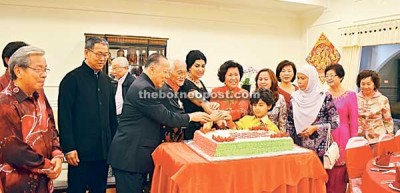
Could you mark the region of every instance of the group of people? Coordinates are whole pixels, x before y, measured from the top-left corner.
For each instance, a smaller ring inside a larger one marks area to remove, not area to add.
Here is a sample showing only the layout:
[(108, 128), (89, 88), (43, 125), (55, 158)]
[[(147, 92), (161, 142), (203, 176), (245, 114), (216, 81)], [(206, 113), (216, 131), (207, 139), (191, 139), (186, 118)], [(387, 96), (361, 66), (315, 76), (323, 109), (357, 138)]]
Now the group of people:
[[(52, 180), (60, 175), (63, 158), (68, 162), (68, 192), (105, 192), (109, 164), (112, 168), (116, 179), (117, 192), (142, 192), (148, 175), (151, 176), (154, 166), (151, 154), (161, 142), (177, 142), (192, 139), (195, 131), (199, 129), (206, 123), (211, 123), (217, 128), (246, 129), (256, 126), (264, 126), (273, 131), (289, 133), (296, 144), (315, 151), (321, 161), (329, 143), (325, 140), (330, 129), (334, 140), (339, 144), (340, 158), (332, 170), (328, 170), (329, 178), (327, 185), (328, 192), (346, 192), (346, 168), (345, 147), (349, 138), (359, 135), (372, 139), (384, 133), (393, 134), (393, 126), (388, 99), (379, 92), (380, 80), (379, 74), (371, 70), (366, 70), (359, 73), (356, 83), (360, 90), (359, 94), (340, 85), (346, 73), (340, 64), (329, 65), (325, 70), (326, 81), (329, 86), (328, 92), (320, 88), (318, 73), (313, 65), (305, 65), (297, 69), (295, 64), (287, 60), (280, 62), (275, 71), (268, 68), (261, 69), (255, 76), (256, 89), (252, 93), (239, 87), (243, 72), (243, 65), (229, 59), (221, 65), (217, 75), (223, 86), (215, 88), (209, 93), (202, 79), (206, 70), (207, 58), (200, 50), (191, 50), (187, 55), (185, 61), (179, 60), (168, 61), (166, 57), (160, 54), (153, 54), (148, 57), (142, 73), (136, 77), (129, 73), (129, 62), (123, 55), (113, 59), (111, 69), (112, 78), (101, 71), (110, 57), (108, 42), (102, 38), (92, 37), (86, 40), (84, 51), (85, 58), (80, 66), (66, 74), (59, 85), (58, 108), (58, 132), (55, 126), (54, 116), (43, 90), (43, 86), (48, 70), (43, 49), (20, 42), (11, 42), (4, 48), (2, 56), (6, 71), (0, 79), (1, 90), (0, 103), (2, 110), (0, 114), (0, 181), (0, 188), (5, 192), (48, 192), (52, 187)], [(297, 79), (297, 84), (292, 83)]]

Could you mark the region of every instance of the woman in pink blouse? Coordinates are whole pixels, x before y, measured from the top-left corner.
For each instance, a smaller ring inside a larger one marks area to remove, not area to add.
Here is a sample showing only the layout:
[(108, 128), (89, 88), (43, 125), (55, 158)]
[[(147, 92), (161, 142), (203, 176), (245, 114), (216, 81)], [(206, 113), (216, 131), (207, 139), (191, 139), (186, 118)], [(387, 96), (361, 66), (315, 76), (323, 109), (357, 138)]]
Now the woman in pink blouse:
[(214, 88), (212, 91), (210, 101), (212, 102), (216, 102), (220, 104), (219, 109), (222, 110), (229, 111), (233, 121), (235, 121), (248, 114), (249, 106), (249, 92), (241, 88), (239, 88), (239, 84), (241, 79), (243, 75), (243, 69), (242, 65), (231, 60), (229, 60), (220, 66), (218, 73), (219, 80), (226, 85), (225, 86)]
[(380, 134), (389, 134), (393, 135), (394, 126), (392, 117), (388, 98), (383, 95), (377, 90), (380, 86), (380, 78), (379, 74), (372, 70), (364, 70), (358, 74), (357, 79), (357, 86), (362, 90), (357, 94), (358, 104), (358, 134), (373, 142), (377, 141)]
[(327, 183), (327, 193), (345, 193), (347, 184), (346, 179), (346, 155), (345, 148), (348, 141), (351, 137), (357, 136), (358, 124), (358, 115), (357, 100), (356, 93), (345, 88), (341, 84), (345, 74), (343, 67), (339, 64), (333, 64), (326, 67), (325, 72), (325, 79), (330, 88), (328, 91), (332, 96), (335, 106), (340, 118), (340, 123), (339, 127), (332, 131), (333, 140), (338, 144), (340, 152), (340, 156), (338, 160), (332, 170), (327, 170), (329, 175), (329, 179)]

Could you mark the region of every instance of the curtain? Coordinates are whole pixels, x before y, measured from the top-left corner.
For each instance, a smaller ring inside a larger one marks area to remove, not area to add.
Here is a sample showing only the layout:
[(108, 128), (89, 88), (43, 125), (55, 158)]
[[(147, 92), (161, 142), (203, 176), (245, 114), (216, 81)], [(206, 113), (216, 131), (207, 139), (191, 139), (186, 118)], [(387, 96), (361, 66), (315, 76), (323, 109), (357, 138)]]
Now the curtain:
[(342, 54), (340, 63), (343, 64), (343, 67), (346, 73), (344, 78), (342, 82), (342, 85), (350, 90), (357, 91), (356, 79), (360, 68), (361, 55), (362, 47), (360, 46), (354, 46), (350, 47), (344, 47), (342, 51)]
[(349, 89), (356, 91), (357, 89), (356, 80), (360, 67), (361, 56), (362, 46), (371, 46), (387, 44), (393, 44), (400, 43), (400, 19), (392, 19), (394, 20), (384, 21), (373, 23), (359, 25), (340, 28), (340, 44), (342, 47), (342, 54), (340, 63), (342, 63), (345, 71), (346, 75), (342, 83), (345, 86)]
[(374, 23), (354, 26), (346, 27), (340, 29), (341, 42), (341, 46), (345, 47), (360, 46), (367, 46), (387, 44), (391, 44), (400, 43), (400, 18), (395, 20), (385, 21)]

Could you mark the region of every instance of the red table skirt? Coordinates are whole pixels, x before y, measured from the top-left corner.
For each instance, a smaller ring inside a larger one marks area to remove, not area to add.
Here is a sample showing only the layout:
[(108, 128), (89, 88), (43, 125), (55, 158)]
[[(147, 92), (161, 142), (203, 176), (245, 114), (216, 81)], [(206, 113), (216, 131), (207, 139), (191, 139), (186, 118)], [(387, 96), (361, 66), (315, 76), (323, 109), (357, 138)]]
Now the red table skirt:
[(151, 191), (153, 193), (254, 193), (326, 193), (325, 183), (329, 178), (319, 159), (313, 151), (308, 153), (271, 157), (226, 161), (210, 162), (200, 156), (183, 143), (163, 143), (153, 152), (153, 157), (155, 165)]

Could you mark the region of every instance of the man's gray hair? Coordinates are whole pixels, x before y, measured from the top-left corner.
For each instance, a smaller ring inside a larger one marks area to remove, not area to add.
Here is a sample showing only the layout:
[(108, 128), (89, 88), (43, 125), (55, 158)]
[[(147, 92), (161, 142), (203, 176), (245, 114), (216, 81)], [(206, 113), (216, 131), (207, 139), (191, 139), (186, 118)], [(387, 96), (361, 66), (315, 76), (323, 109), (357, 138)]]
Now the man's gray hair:
[(146, 62), (144, 66), (145, 68), (146, 69), (152, 65), (150, 64), (157, 64), (155, 65), (159, 64), (160, 60), (164, 58), (165, 59), (167, 58), (161, 54), (157, 53), (154, 53), (150, 55)]
[(25, 46), (20, 48), (10, 57), (9, 62), (9, 68), (11, 76), (12, 81), (13, 80), (17, 79), (17, 77), (14, 71), (15, 66), (16, 67), (27, 68), (31, 62), (29, 56), (32, 55), (38, 55), (42, 56), (46, 53), (45, 52), (43, 49), (33, 46)]
[(85, 42), (85, 49), (93, 49), (95, 44), (99, 43), (107, 46), (108, 48), (109, 46), (109, 44), (104, 38), (96, 37), (95, 36), (93, 37), (88, 38)]
[(120, 65), (120, 67), (129, 67), (129, 63), (127, 59), (124, 57), (118, 57), (112, 60), (112, 64), (116, 63)]
[(177, 59), (168, 59), (170, 66), (169, 70), (170, 72), (174, 71), (177, 64), (184, 64), (186, 67), (186, 63), (184, 61)]

